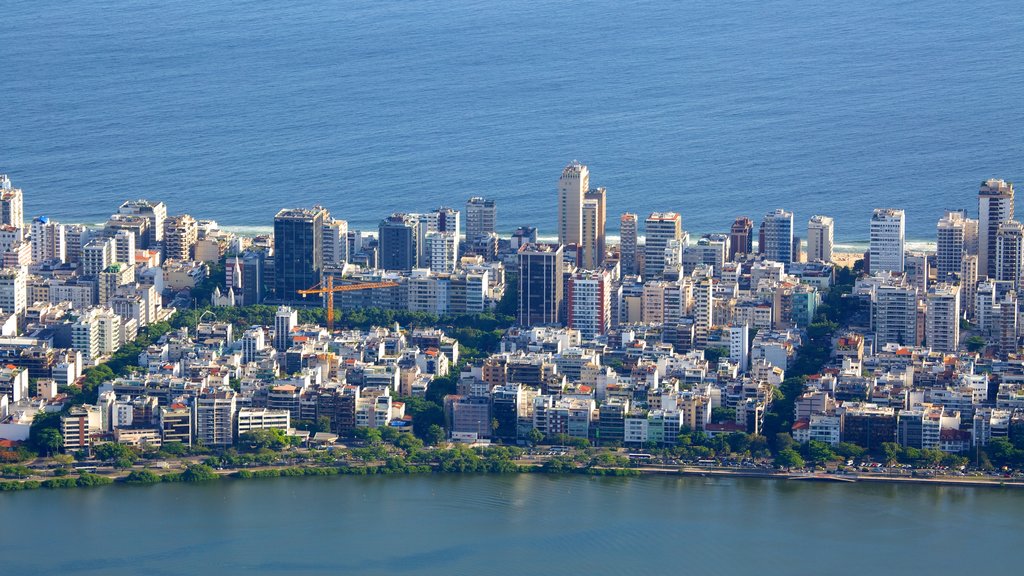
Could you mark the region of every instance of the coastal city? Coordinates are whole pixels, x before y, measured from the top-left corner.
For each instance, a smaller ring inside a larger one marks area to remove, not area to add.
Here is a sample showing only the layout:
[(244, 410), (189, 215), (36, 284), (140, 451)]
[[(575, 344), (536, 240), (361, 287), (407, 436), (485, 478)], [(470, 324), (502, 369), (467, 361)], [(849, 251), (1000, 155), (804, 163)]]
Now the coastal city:
[(384, 214), (376, 230), (357, 230), (322, 206), (281, 208), (273, 219), (273, 234), (242, 236), (156, 199), (125, 199), (102, 225), (81, 225), (23, 213), (28, 190), (0, 174), (0, 488), (7, 490), (275, 476), (449, 472), (539, 472), (627, 475), (646, 473), (785, 477), (802, 480), (1024, 484), (1024, 356), (1020, 351), (1024, 224), (1015, 219), (1013, 184), (989, 178), (978, 185), (976, 212), (948, 211), (935, 224), (934, 251), (908, 250), (904, 209), (865, 206), (871, 239), (863, 255), (836, 251), (837, 221), (825, 213), (798, 222), (785, 207), (760, 215), (722, 214), (722, 231), (690, 237), (683, 205), (648, 214), (607, 214), (608, 190), (592, 183), (588, 166), (574, 161), (552, 176), (552, 191), (535, 199), (536, 211), (557, 214), (557, 230), (501, 220), (498, 201), (474, 195), (456, 207), (408, 207), (428, 211)]

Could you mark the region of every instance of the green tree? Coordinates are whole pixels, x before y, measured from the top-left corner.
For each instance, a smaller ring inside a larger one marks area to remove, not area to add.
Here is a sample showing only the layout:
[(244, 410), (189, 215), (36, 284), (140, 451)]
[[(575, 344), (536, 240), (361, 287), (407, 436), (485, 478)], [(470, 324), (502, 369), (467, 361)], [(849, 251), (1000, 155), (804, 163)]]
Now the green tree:
[(34, 444), (43, 454), (48, 455), (53, 454), (60, 450), (63, 446), (63, 437), (59, 430), (52, 428), (43, 428), (36, 433), (36, 437), (32, 439)]
[(814, 465), (822, 465), (828, 462), (836, 460), (838, 458), (836, 454), (828, 444), (815, 440), (810, 440), (806, 446), (807, 459)]
[(531, 444), (534, 445), (540, 444), (543, 440), (544, 436), (542, 432), (538, 429), (532, 428), (528, 435), (528, 439)]
[(137, 454), (129, 447), (118, 443), (108, 442), (97, 446), (94, 450), (94, 455), (97, 459), (108, 462), (123, 459), (129, 459), (133, 462), (137, 458)]
[(446, 438), (445, 431), (441, 426), (435, 424), (430, 426), (427, 432), (425, 440), (428, 445), (437, 446), (445, 442)]
[(218, 479), (219, 477), (211, 467), (203, 464), (194, 464), (188, 466), (182, 474), (182, 479), (186, 482), (200, 482)]
[(711, 420), (715, 423), (719, 423), (734, 422), (736, 417), (736, 411), (732, 408), (720, 407), (712, 408)]
[(786, 469), (799, 469), (805, 467), (805, 462), (798, 452), (797, 452), (791, 448), (787, 448), (778, 453), (775, 458), (775, 464), (780, 467)]
[(978, 352), (985, 348), (986, 344), (985, 339), (979, 336), (975, 335), (968, 338), (964, 340), (964, 344), (970, 352)]

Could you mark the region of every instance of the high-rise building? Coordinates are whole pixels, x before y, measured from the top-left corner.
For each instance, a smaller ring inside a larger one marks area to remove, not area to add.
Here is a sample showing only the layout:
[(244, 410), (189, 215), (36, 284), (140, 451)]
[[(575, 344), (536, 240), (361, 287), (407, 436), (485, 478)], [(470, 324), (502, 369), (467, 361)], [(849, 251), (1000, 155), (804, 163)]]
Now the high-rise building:
[(955, 284), (939, 283), (930, 288), (927, 293), (926, 342), (931, 349), (948, 353), (956, 353), (959, 345), (960, 299), (960, 286)]
[(730, 348), (729, 359), (738, 365), (740, 370), (744, 371), (748, 370), (749, 358), (749, 329), (746, 323), (738, 325), (733, 325), (729, 327), (730, 341)]
[(286, 306), (281, 306), (275, 315), (274, 334), (274, 338), (273, 342), (274, 348), (280, 352), (286, 351), (291, 345), (291, 331), (298, 323), (298, 314), (296, 310)]
[(967, 219), (962, 211), (947, 211), (937, 224), (937, 232), (936, 261), (937, 277), (939, 281), (946, 281), (950, 275), (958, 275), (962, 272), (963, 258), (967, 253), (965, 241), (967, 232)]
[(322, 262), (324, 267), (339, 267), (348, 262), (349, 249), (348, 248), (348, 225), (347, 221), (338, 219), (330, 219), (324, 223), (323, 232)]
[(379, 257), (379, 268), (386, 270), (408, 271), (420, 266), (419, 256), (420, 228), (420, 222), (416, 217), (406, 214), (393, 214), (381, 222), (378, 229)]
[(133, 232), (126, 230), (119, 230), (113, 235), (114, 245), (114, 261), (125, 264), (134, 264), (137, 237)]
[(139, 216), (149, 221), (148, 238), (137, 238), (138, 243), (146, 247), (152, 247), (163, 241), (167, 214), (166, 205), (162, 202), (155, 202), (142, 199), (125, 201), (119, 208), (118, 214), (128, 216)]
[(620, 273), (624, 276), (638, 273), (637, 261), (638, 239), (638, 219), (636, 214), (628, 213), (623, 213), (620, 219)]
[(588, 340), (607, 333), (611, 325), (611, 281), (609, 273), (604, 270), (580, 271), (570, 278), (568, 294), (568, 326), (580, 331), (581, 337)]
[(769, 260), (780, 262), (787, 265), (792, 262), (793, 232), (793, 213), (782, 209), (778, 209), (766, 214), (761, 224), (759, 235), (759, 251)]
[(494, 200), (481, 197), (471, 197), (466, 204), (466, 242), (471, 246), (479, 242), (490, 234), (496, 232), (496, 205)]
[(827, 216), (815, 215), (810, 218), (808, 222), (807, 235), (807, 261), (810, 262), (820, 261), (825, 262), (830, 262), (832, 258), (834, 237), (834, 223), (833, 218)]
[(165, 258), (169, 260), (179, 260), (183, 261), (192, 259), (195, 245), (198, 240), (198, 222), (188, 213), (168, 218), (165, 222), (164, 241), (164, 248)]
[(425, 239), (427, 249), (429, 266), (430, 270), (436, 272), (445, 272), (450, 273), (455, 271), (458, 261), (458, 235), (454, 232), (446, 231), (428, 232)]
[(221, 446), (233, 444), (234, 420), (237, 409), (237, 394), (232, 390), (226, 389), (201, 393), (195, 400), (196, 441), (204, 446)]
[(683, 242), (683, 233), (681, 223), (681, 217), (678, 213), (670, 212), (663, 213), (652, 213), (645, 221), (645, 240), (644, 259), (642, 276), (646, 279), (654, 279), (660, 277), (664, 274), (666, 265), (666, 250), (672, 240)]
[(693, 292), (694, 338), (696, 346), (703, 348), (707, 346), (709, 333), (713, 325), (714, 299), (713, 293), (714, 287), (712, 278), (707, 274), (694, 280)]
[(519, 267), (519, 324), (524, 326), (560, 324), (561, 319), (559, 314), (562, 307), (564, 288), (563, 270), (564, 270), (562, 245), (528, 244), (521, 247), (518, 254)]
[(1024, 225), (1017, 221), (1010, 220), (1000, 223), (997, 231), (994, 255), (995, 259), (994, 268), (990, 268), (990, 276), (996, 280), (1010, 282), (1015, 292), (1020, 293), (1021, 281), (1021, 276), (1024, 271)]
[(27, 270), (23, 267), (0, 269), (0, 310), (6, 314), (14, 314), (21, 318), (27, 307)]
[(309, 289), (321, 281), (323, 245), (323, 227), (328, 215), (324, 208), (317, 206), (311, 209), (301, 208), (282, 209), (276, 214), (274, 222), (274, 278), (275, 298), (279, 301), (288, 302), (301, 300), (297, 290)]
[(924, 298), (927, 292), (929, 275), (929, 265), (928, 256), (925, 252), (911, 251), (905, 252), (905, 272), (908, 282), (915, 287), (918, 291), (919, 298)]
[(874, 209), (870, 224), (869, 268), (872, 274), (885, 271), (894, 272), (904, 272), (905, 220), (904, 211), (899, 209)]
[(915, 345), (917, 340), (917, 306), (918, 296), (916, 288), (905, 282), (895, 278), (875, 288), (871, 298), (871, 321), (875, 336), (876, 346), (880, 347), (887, 343), (896, 343), (904, 345)]
[(30, 229), (30, 237), (32, 249), (32, 261), (37, 263), (47, 260), (58, 260), (66, 263), (67, 256), (66, 230), (64, 226), (51, 220), (44, 215), (33, 219)]
[(603, 263), (606, 251), (606, 191), (603, 187), (587, 190), (584, 196), (581, 219), (582, 225), (582, 241), (581, 245), (583, 267), (591, 269), (595, 269)]
[(962, 291), (961, 296), (962, 307), (966, 310), (967, 317), (972, 320), (975, 316), (976, 295), (978, 280), (977, 272), (978, 262), (978, 254), (968, 254), (964, 256), (960, 275)]
[(597, 200), (585, 199), (583, 203), (582, 214), (582, 242), (579, 247), (578, 264), (582, 269), (595, 270), (603, 261), (603, 253), (600, 249), (599, 245), (601, 241), (599, 227), (599, 209)]
[(997, 179), (989, 179), (981, 183), (979, 194), (979, 216), (978, 233), (979, 277), (994, 277), (994, 269), (996, 262), (995, 251), (996, 237), (1000, 222), (1014, 219), (1014, 191), (1012, 183)]
[(12, 187), (9, 177), (5, 174), (0, 174), (0, 224), (4, 224), (13, 226), (22, 231), (23, 237), (24, 226), (23, 193), (21, 189)]
[(82, 273), (84, 276), (95, 277), (109, 266), (116, 262), (116, 242), (114, 238), (104, 238), (101, 237), (90, 240), (82, 249)]
[(1018, 345), (1020, 332), (1019, 325), (1019, 318), (1017, 292), (1010, 290), (1003, 297), (999, 305), (999, 319), (998, 338), (1000, 354), (1005, 357), (1010, 354), (1016, 354), (1018, 350)]
[(749, 254), (753, 253), (753, 223), (748, 217), (738, 217), (731, 226), (730, 235), (729, 260), (734, 260), (737, 254)]
[(574, 244), (578, 246), (582, 243), (582, 210), (585, 193), (589, 188), (589, 171), (587, 167), (574, 160), (564, 168), (558, 183), (558, 240), (563, 245)]

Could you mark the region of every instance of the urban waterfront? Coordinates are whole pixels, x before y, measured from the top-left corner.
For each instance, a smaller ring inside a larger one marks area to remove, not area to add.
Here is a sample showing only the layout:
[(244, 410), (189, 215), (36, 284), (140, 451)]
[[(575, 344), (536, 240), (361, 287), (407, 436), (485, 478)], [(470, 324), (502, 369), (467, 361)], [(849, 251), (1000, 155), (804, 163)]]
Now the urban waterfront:
[(13, 574), (136, 574), (144, 567), (148, 574), (205, 573), (215, 567), (220, 574), (542, 574), (739, 574), (757, 565), (761, 574), (802, 574), (825, 569), (829, 574), (904, 573), (954, 574), (1005, 571), (1011, 563), (1007, 554), (1024, 525), (1019, 491), (949, 487), (808, 483), (764, 480), (656, 477), (617, 479), (519, 474), (494, 476), (343, 477), (214, 482), (206, 485), (117, 486), (82, 490), (25, 492), (0, 496), (7, 521), (0, 525), (0, 543), (6, 570)]
[(103, 223), (111, 206), (128, 198), (156, 198), (227, 226), (268, 226), (278, 207), (322, 204), (356, 228), (367, 229), (394, 210), (423, 211), (478, 195), (498, 200), (500, 232), (534, 224), (544, 237), (555, 236), (552, 177), (573, 157), (587, 164), (609, 193), (608, 213), (678, 211), (691, 234), (723, 231), (737, 215), (757, 217), (779, 206), (794, 211), (799, 222), (816, 213), (835, 216), (839, 243), (867, 240), (870, 208), (893, 205), (906, 209), (908, 240), (930, 240), (943, 210), (966, 208), (980, 181), (993, 176), (1020, 182), (1024, 124), (1019, 95), (1024, 89), (1024, 20), (1013, 0), (824, 3), (790, 0), (725, 5), (715, 2), (550, 2), (451, 0), (395, 4), (356, 0), (339, 4), (297, 2), (111, 3), (94, 0), (66, 3), (13, 0), (4, 9), (4, 98), (0, 101), (5, 137), (0, 169), (31, 194), (26, 209), (64, 222)]

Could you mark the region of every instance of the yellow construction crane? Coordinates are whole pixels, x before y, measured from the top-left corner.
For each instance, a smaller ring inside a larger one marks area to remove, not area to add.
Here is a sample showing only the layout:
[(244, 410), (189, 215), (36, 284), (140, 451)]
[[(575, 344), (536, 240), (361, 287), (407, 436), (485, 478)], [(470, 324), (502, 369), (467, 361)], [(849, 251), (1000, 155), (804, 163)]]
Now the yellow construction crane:
[(324, 281), (311, 288), (296, 291), (304, 297), (308, 295), (326, 295), (326, 307), (327, 327), (329, 331), (333, 332), (334, 326), (334, 293), (341, 292), (363, 290), (378, 289), (398, 286), (398, 283), (390, 281), (370, 282), (334, 285), (334, 280), (332, 276), (326, 276)]

